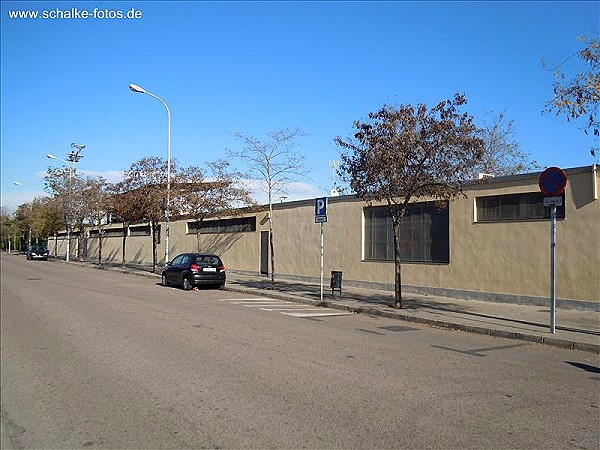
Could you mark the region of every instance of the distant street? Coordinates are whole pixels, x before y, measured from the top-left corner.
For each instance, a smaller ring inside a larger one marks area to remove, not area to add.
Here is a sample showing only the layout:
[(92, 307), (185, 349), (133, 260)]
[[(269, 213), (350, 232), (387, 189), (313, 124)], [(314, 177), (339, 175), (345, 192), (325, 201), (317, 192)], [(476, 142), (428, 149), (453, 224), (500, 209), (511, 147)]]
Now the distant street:
[(340, 315), (338, 311), (218, 290), (185, 291), (162, 287), (152, 278), (52, 262), (26, 261), (25, 257), (1, 254), (1, 390), (2, 448), (562, 448), (597, 448), (600, 443), (600, 364), (598, 355), (419, 326), (395, 320), (357, 315)]

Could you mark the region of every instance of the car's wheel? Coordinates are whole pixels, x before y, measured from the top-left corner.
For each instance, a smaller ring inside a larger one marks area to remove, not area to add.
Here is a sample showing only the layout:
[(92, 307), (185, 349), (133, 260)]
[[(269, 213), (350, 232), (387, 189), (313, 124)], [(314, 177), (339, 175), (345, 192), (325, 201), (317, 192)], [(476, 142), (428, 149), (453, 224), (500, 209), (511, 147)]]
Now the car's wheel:
[(187, 291), (192, 289), (192, 284), (187, 276), (183, 280), (183, 289)]
[(218, 284), (218, 289), (221, 290), (223, 290), (225, 286), (225, 284), (220, 284), (219, 286)]
[(162, 275), (162, 279), (161, 282), (162, 286), (167, 287), (169, 286), (166, 276), (167, 275)]

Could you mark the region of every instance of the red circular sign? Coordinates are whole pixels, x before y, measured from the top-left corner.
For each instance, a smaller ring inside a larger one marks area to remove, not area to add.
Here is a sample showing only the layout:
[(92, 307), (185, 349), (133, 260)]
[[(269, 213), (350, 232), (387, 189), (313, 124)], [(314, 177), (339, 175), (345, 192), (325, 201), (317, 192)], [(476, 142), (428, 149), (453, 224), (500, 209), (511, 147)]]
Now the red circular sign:
[(565, 189), (567, 181), (567, 177), (563, 170), (557, 167), (549, 167), (542, 172), (539, 178), (539, 186), (542, 193), (546, 196), (557, 196), (563, 193)]

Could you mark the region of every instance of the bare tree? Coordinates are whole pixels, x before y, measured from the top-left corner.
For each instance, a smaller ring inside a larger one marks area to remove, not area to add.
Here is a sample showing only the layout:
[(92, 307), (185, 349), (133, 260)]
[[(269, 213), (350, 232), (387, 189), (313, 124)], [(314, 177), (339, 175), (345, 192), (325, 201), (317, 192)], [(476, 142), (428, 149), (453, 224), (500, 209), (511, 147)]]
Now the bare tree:
[(340, 175), (347, 181), (354, 192), (368, 202), (385, 200), (388, 204), (393, 222), (395, 273), (395, 308), (402, 308), (400, 239), (401, 221), (411, 200), (420, 197), (432, 197), (438, 200), (449, 200), (462, 193), (462, 181), (468, 178), (484, 152), (484, 142), (479, 135), (480, 131), (473, 123), (473, 118), (466, 113), (460, 113), (458, 108), (466, 104), (467, 100), (462, 94), (456, 94), (453, 99), (442, 101), (429, 110), (424, 104), (395, 107), (385, 106), (377, 112), (368, 114), (368, 122), (355, 121), (356, 134), (350, 139), (335, 138), (335, 142), (348, 152), (341, 155)]
[(230, 155), (241, 160), (246, 164), (248, 176), (261, 182), (261, 188), (267, 194), (269, 210), (269, 242), (271, 265), (271, 286), (274, 286), (275, 271), (273, 198), (277, 195), (285, 195), (288, 184), (307, 174), (303, 155), (296, 152), (296, 140), (307, 135), (303, 131), (297, 128), (277, 130), (267, 133), (268, 140), (260, 140), (244, 133), (238, 132), (233, 133), (233, 137), (242, 143), (242, 149), (237, 151), (229, 151)]
[(98, 227), (98, 263), (102, 265), (102, 255), (104, 232), (104, 225), (106, 225), (109, 206), (107, 189), (108, 185), (104, 177), (100, 177), (87, 179), (84, 186), (83, 193), (87, 210), (87, 216), (93, 224)]
[(515, 139), (515, 135), (513, 127), (514, 123), (512, 119), (507, 119), (505, 113), (496, 114), (491, 111), (484, 122), (480, 131), (480, 136), (485, 143), (484, 154), (471, 175), (474, 180), (479, 173), (490, 174), (496, 176), (500, 176), (517, 174), (535, 170), (540, 168), (539, 164), (534, 160), (530, 160), (530, 154), (521, 150), (521, 146)]
[[(229, 170), (230, 162), (223, 160), (207, 163), (208, 172), (207, 177), (198, 166), (190, 166), (181, 170), (176, 176), (174, 187), (176, 191), (173, 202), (174, 207), (182, 214), (194, 218), (199, 223), (207, 217), (222, 214), (234, 214), (237, 208), (255, 205), (247, 189), (240, 185), (241, 174)], [(200, 252), (200, 234), (197, 229), (197, 247)]]

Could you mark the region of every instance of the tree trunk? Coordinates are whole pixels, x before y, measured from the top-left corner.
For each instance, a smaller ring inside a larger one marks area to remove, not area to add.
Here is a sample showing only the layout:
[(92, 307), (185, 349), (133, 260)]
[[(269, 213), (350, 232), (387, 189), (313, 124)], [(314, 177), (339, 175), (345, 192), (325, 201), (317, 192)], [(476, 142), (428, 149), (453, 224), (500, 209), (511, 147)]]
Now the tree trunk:
[(79, 234), (77, 238), (77, 248), (78, 258), (81, 263), (83, 260), (83, 240), (84, 230), (83, 221), (82, 219), (79, 223)]
[(402, 309), (402, 295), (401, 272), (401, 244), (400, 246), (401, 217), (393, 219), (394, 245), (394, 260), (395, 282), (395, 296), (394, 307), (397, 309)]
[(122, 265), (123, 269), (125, 267), (126, 257), (126, 242), (128, 231), (129, 223), (124, 221), (123, 225), (123, 229), (122, 248)]
[(101, 267), (102, 264), (102, 255), (103, 237), (104, 231), (101, 229), (99, 229), (99, 233), (98, 252), (98, 262)]
[(156, 273), (157, 259), (157, 235), (156, 231), (157, 227), (157, 223), (154, 221), (151, 222), (152, 236), (152, 254), (153, 268), (153, 272)]
[(271, 261), (271, 289), (273, 289), (275, 281), (274, 279), (275, 275), (274, 241), (273, 236), (273, 212), (272, 205), (270, 202), (269, 207), (270, 211), (269, 212), (269, 242)]

